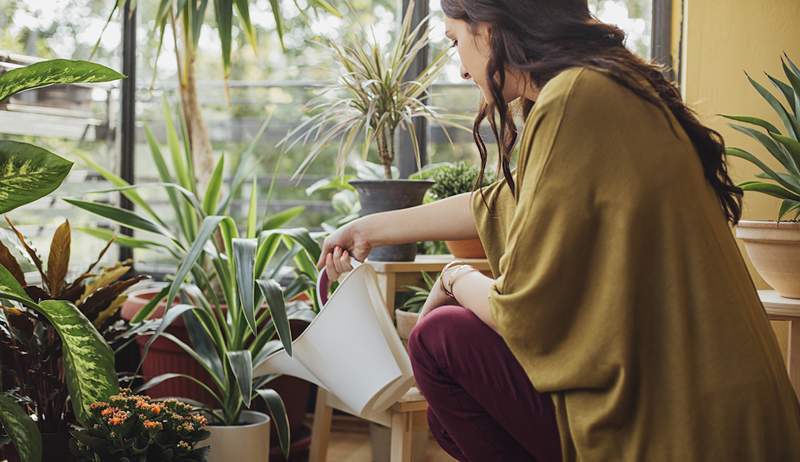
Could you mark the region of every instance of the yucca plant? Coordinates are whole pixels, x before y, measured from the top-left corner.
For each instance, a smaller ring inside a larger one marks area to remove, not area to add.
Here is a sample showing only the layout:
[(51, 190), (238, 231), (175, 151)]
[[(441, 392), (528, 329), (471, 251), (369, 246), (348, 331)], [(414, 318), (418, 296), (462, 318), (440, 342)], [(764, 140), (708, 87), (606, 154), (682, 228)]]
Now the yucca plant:
[(784, 130), (778, 128), (770, 122), (756, 117), (744, 116), (722, 115), (727, 118), (747, 125), (731, 124), (732, 128), (756, 140), (773, 158), (777, 160), (784, 171), (776, 171), (750, 152), (737, 147), (726, 148), (727, 155), (744, 159), (756, 165), (762, 172), (756, 175), (759, 180), (747, 181), (737, 185), (745, 191), (755, 191), (781, 199), (777, 220), (780, 221), (788, 215), (794, 221), (800, 220), (800, 68), (785, 54), (780, 60), (787, 82), (767, 74), (769, 80), (785, 101), (786, 105), (771, 92), (748, 75), (749, 82), (777, 114), (782, 123)]
[(413, 0), (408, 7), (398, 36), (393, 41), (393, 45), (385, 48), (378, 43), (373, 32), (350, 36), (343, 41), (322, 38), (321, 42), (342, 69), (343, 75), (336, 83), (324, 89), (309, 104), (310, 118), (288, 133), (280, 144), (288, 149), (300, 142), (312, 144), (309, 153), (294, 173), (291, 179), (300, 178), (310, 165), (330, 143), (339, 142), (336, 163), (337, 175), (342, 176), (348, 157), (359, 136), (363, 140), (361, 155), (366, 161), (371, 143), (375, 143), (385, 179), (392, 179), (392, 165), (395, 157), (394, 138), (398, 128), (404, 129), (411, 138), (417, 165), (421, 167), (419, 148), (413, 125), (414, 118), (425, 118), (443, 126), (461, 127), (456, 121), (459, 117), (442, 113), (427, 101), (427, 93), (449, 59), (449, 49), (439, 53), (425, 69), (410, 80), (407, 75), (418, 54), (427, 50), (428, 16), (412, 29)]
[[(318, 274), (315, 264), (320, 254), (319, 243), (303, 228), (259, 230), (256, 219), (257, 203), (256, 181), (253, 181), (246, 227), (240, 232), (232, 217), (221, 215), (206, 215), (198, 201), (191, 200), (194, 212), (204, 217), (194, 241), (180, 264), (166, 294), (168, 305), (157, 331), (147, 342), (144, 355), (159, 335), (169, 339), (198, 361), (211, 378), (211, 383), (204, 383), (193, 377), (172, 373), (153, 378), (138, 391), (143, 391), (166, 380), (181, 377), (195, 382), (211, 394), (218, 403), (219, 408), (207, 410), (215, 424), (237, 425), (242, 409), (249, 408), (255, 398), (260, 397), (265, 401), (277, 430), (281, 447), (287, 457), (290, 438), (287, 417), (282, 401), (275, 391), (264, 388), (275, 376), (254, 376), (253, 372), (269, 354), (283, 345), (291, 355), (291, 337), (289, 321), (295, 319), (310, 321), (319, 307), (313, 287)], [(278, 272), (289, 258), (294, 258), (300, 275), (285, 289), (276, 279)], [(170, 324), (182, 316), (190, 336), (191, 345), (186, 344), (166, 331)], [(212, 280), (218, 282), (201, 290), (196, 284), (186, 283), (187, 277), (194, 271), (196, 281)], [(286, 303), (300, 292), (307, 292), (313, 302), (312, 307), (303, 302)], [(208, 273), (197, 264), (204, 253), (211, 261)], [(289, 250), (280, 258), (274, 258), (283, 244)], [(170, 303), (178, 294), (182, 296), (183, 304)]]
[[(8, 313), (34, 313), (45, 318), (55, 330), (64, 356), (63, 371), (70, 394), (70, 399), (79, 419), (85, 416), (87, 399), (106, 397), (115, 391), (116, 383), (113, 364), (113, 354), (89, 320), (70, 302), (51, 300), (36, 304), (25, 291), (17, 278), (4, 266), (0, 265), (0, 299), (5, 303), (0, 312), (0, 335), (10, 337), (17, 334), (8, 321)], [(59, 187), (71, 169), (73, 163), (47, 150), (28, 143), (4, 140), (0, 144), (0, 213), (5, 213), (45, 196)], [(119, 80), (123, 75), (102, 65), (84, 61), (58, 59), (40, 62), (8, 71), (0, 75), (0, 103), (22, 91), (58, 84), (105, 82)], [(0, 441), (9, 439), (24, 462), (39, 462), (42, 457), (41, 436), (36, 424), (21, 406), (26, 398), (9, 389), (0, 374), (0, 423), (7, 436), (0, 436)]]
[(425, 286), (423, 287), (411, 285), (404, 286), (404, 288), (412, 291), (412, 296), (401, 305), (399, 309), (405, 311), (412, 313), (419, 313), (422, 307), (429, 296), (432, 289), (435, 284), (435, 279), (430, 276), (427, 272), (420, 272)]

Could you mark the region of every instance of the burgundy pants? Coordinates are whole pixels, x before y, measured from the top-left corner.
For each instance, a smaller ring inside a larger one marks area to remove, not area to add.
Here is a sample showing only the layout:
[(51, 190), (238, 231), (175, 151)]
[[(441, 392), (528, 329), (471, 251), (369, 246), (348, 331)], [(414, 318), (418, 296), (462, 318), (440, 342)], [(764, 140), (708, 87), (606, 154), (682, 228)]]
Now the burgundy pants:
[(442, 306), (429, 313), (412, 331), (409, 341), (409, 353), (418, 388), (428, 401), (428, 420), (432, 434), (445, 451), (461, 462), (510, 462), (533, 461), (548, 462), (561, 460), (560, 442), (552, 402), (548, 394), (538, 394), (528, 377), (501, 337), (469, 310), (460, 306)]

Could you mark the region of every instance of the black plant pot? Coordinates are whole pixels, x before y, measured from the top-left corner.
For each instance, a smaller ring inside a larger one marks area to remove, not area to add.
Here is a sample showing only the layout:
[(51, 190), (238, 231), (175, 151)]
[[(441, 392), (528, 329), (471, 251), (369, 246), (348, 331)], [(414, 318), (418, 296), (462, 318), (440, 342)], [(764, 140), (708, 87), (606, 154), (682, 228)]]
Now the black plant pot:
[[(421, 205), (426, 191), (436, 182), (428, 180), (352, 180), (348, 182), (359, 192), (361, 208), (360, 216), (365, 216), (370, 214), (413, 207)], [(374, 261), (414, 261), (417, 254), (417, 243), (412, 243), (404, 244), (374, 247), (367, 258)], [(413, 227), (413, 222), (408, 224)]]

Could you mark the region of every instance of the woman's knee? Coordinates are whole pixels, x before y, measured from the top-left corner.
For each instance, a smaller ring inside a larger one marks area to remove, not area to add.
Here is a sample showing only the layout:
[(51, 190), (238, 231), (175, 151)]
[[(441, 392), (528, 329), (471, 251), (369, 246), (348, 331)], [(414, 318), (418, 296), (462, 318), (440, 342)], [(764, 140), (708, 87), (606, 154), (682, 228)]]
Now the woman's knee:
[(436, 357), (445, 352), (439, 350), (458, 345), (463, 348), (466, 342), (470, 342), (483, 334), (486, 329), (492, 330), (487, 326), (473, 313), (469, 309), (455, 305), (448, 305), (437, 308), (425, 316), (413, 329), (408, 340), (408, 348), (412, 361), (425, 358)]

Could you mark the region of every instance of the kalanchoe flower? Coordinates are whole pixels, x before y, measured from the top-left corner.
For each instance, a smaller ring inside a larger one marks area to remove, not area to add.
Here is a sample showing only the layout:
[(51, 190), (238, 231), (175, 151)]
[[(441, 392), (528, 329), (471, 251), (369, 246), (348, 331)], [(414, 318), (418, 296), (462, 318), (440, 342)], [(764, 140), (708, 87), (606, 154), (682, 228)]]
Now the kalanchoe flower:
[(188, 461), (204, 461), (208, 448), (195, 448), (197, 443), (207, 438), (209, 434), (204, 428), (207, 418), (195, 412), (191, 406), (177, 401), (154, 402), (147, 396), (131, 395), (129, 390), (123, 389), (120, 394), (110, 397), (108, 402), (99, 402), (91, 404), (92, 418), (85, 429), (73, 432), (73, 439), (70, 444), (72, 452), (81, 460), (121, 460)]

